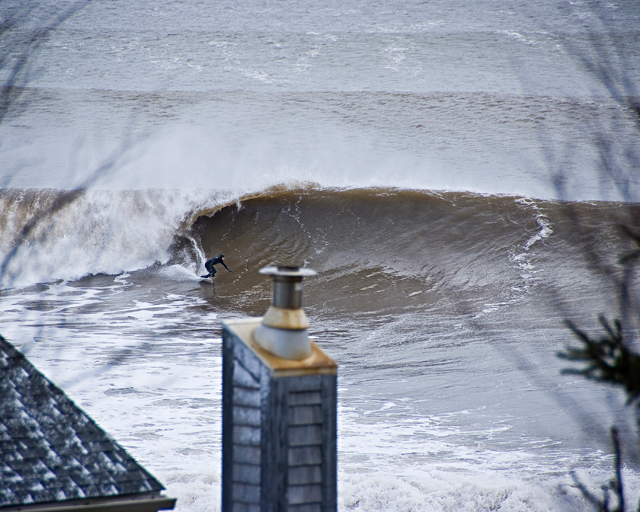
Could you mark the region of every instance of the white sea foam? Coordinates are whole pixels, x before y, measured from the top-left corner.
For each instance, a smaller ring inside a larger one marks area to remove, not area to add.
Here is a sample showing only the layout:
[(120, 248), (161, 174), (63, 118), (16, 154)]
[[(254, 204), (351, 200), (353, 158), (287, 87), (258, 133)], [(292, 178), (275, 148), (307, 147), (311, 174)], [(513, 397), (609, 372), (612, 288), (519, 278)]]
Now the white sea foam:
[[(219, 338), (206, 341), (166, 336), (135, 357), (109, 362), (111, 357), (137, 350), (141, 340), (133, 338), (114, 339), (110, 334), (73, 333), (66, 330), (61, 338), (54, 332), (36, 347), (23, 346), (30, 358), (49, 378), (63, 386), (67, 393), (140, 462), (165, 484), (168, 495), (178, 498), (178, 510), (196, 512), (220, 509), (220, 464), (221, 408)], [(569, 476), (558, 469), (572, 463), (569, 457), (543, 460), (526, 449), (499, 452), (452, 442), (461, 429), (447, 426), (444, 416), (427, 417), (394, 415), (391, 411), (397, 404), (386, 400), (376, 411), (365, 412), (358, 407), (339, 407), (339, 511), (356, 510), (372, 512), (492, 510), (570, 511), (585, 506), (584, 500), (571, 483)], [(599, 470), (591, 469), (586, 483), (603, 481), (609, 472), (601, 465)], [(625, 476), (629, 482), (627, 490), (631, 496), (638, 492), (634, 471), (626, 469)], [(93, 354), (88, 361), (83, 351), (71, 350), (69, 343), (76, 340)], [(139, 304), (146, 311), (150, 305)], [(143, 324), (149, 319), (138, 317)]]
[[(35, 283), (74, 279), (90, 274), (104, 273), (113, 275), (148, 267), (155, 262), (165, 263), (169, 257), (168, 248), (191, 212), (214, 207), (236, 196), (208, 191), (175, 191), (171, 190), (111, 191), (90, 189), (71, 201), (64, 207), (39, 221), (26, 240), (21, 238), (19, 230), (8, 223), (0, 234), (0, 259), (6, 262), (0, 283), (2, 287), (20, 287)], [(21, 202), (9, 205), (17, 210), (25, 208)], [(177, 276), (175, 269), (166, 269), (167, 275)], [(34, 211), (21, 213), (32, 215), (40, 213), (35, 205)], [(39, 208), (46, 214), (46, 205)]]

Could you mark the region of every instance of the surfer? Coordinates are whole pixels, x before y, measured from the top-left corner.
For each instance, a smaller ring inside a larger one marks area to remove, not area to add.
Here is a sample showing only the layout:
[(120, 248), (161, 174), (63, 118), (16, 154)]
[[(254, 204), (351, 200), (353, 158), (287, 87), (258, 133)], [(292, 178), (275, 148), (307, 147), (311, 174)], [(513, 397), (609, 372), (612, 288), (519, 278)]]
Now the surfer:
[(208, 260), (205, 264), (205, 269), (209, 272), (208, 275), (202, 276), (200, 277), (205, 278), (214, 277), (217, 272), (213, 265), (222, 264), (230, 273), (231, 271), (227, 266), (224, 261), (225, 257), (224, 254), (220, 254), (219, 256)]

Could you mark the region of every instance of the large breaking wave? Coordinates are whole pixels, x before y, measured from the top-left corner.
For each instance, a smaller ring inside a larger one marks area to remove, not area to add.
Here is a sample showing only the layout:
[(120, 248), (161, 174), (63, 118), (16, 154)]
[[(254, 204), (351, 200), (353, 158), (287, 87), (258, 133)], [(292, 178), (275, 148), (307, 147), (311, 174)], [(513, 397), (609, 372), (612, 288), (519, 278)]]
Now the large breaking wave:
[[(631, 206), (614, 203), (564, 203), (523, 198), (455, 192), (419, 191), (388, 188), (338, 189), (296, 184), (278, 186), (246, 195), (206, 190), (67, 191), (22, 189), (7, 189), (0, 192), (0, 255), (2, 259), (2, 287), (10, 288), (99, 274), (117, 275), (154, 266), (179, 267), (185, 271), (171, 274), (176, 279), (196, 278), (205, 258), (224, 251), (231, 265), (250, 274), (266, 264), (280, 263), (310, 265), (348, 289), (358, 289), (363, 305), (376, 303), (383, 289), (385, 304), (396, 296), (421, 304), (462, 305), (495, 296), (496, 286), (504, 303), (515, 300), (537, 283), (540, 272), (555, 272), (555, 279), (575, 285), (594, 278), (587, 272), (581, 275), (584, 245), (596, 239), (611, 247), (622, 244), (615, 229), (619, 214)], [(576, 230), (576, 219), (588, 219), (590, 234), (583, 236)], [(357, 283), (364, 276), (370, 276), (367, 290), (359, 290)], [(618, 255), (621, 249), (611, 249), (611, 259)]]

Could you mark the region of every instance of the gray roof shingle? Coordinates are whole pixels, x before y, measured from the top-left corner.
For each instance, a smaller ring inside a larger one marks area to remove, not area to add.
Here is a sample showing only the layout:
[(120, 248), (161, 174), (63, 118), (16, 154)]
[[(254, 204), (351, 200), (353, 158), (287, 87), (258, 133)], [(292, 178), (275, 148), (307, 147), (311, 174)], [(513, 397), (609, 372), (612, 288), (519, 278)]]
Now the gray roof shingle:
[(59, 389), (46, 378), (13, 346), (0, 335), (0, 507), (63, 501), (76, 499), (131, 495), (146, 493), (158, 493), (165, 488), (129, 455)]

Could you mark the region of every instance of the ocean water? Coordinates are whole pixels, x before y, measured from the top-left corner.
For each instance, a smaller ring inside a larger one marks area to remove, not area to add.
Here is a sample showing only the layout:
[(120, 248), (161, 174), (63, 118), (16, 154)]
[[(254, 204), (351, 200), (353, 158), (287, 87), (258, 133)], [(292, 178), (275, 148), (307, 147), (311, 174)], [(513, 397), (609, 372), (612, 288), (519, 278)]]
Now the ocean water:
[[(270, 283), (257, 270), (268, 264), (302, 264), (319, 272), (305, 281), (304, 306), (318, 344), (339, 363), (339, 510), (344, 511), (511, 511), (584, 510), (587, 505), (568, 474), (572, 470), (595, 490), (610, 477), (609, 425), (619, 424), (630, 458), (623, 471), (630, 500), (640, 493), (633, 421), (620, 393), (574, 376), (561, 376), (557, 352), (573, 341), (564, 319), (594, 331), (598, 314), (616, 315), (618, 258), (631, 248), (617, 225), (638, 226), (640, 139), (634, 104), (640, 96), (640, 3), (626, 2), (481, 0), (476, 2), (228, 2), (176, 1), (42, 2), (0, 3), (0, 213), (0, 331), (166, 486), (181, 512), (220, 509), (221, 379), (220, 320), (264, 314), (270, 299)], [(214, 286), (198, 282), (205, 259), (222, 252), (232, 272), (219, 271)]]

